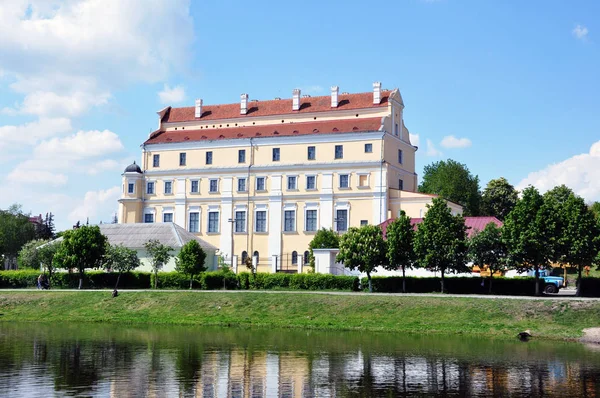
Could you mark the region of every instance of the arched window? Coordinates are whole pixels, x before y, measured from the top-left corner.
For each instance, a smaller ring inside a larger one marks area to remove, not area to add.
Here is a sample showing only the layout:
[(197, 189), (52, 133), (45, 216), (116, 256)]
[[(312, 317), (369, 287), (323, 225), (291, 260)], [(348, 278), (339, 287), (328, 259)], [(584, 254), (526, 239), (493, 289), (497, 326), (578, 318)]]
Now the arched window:
[(305, 251), (304, 254), (304, 265), (309, 264), (310, 256), (310, 255), (309, 251)]
[(298, 255), (297, 251), (293, 251), (292, 254), (292, 264), (297, 264), (298, 262)]
[(242, 264), (246, 264), (247, 258), (248, 260), (248, 255), (247, 251), (243, 251), (241, 256), (241, 260)]
[(254, 251), (253, 256), (254, 257), (256, 257), (256, 263), (258, 264), (260, 257), (259, 258), (259, 253), (258, 251)]

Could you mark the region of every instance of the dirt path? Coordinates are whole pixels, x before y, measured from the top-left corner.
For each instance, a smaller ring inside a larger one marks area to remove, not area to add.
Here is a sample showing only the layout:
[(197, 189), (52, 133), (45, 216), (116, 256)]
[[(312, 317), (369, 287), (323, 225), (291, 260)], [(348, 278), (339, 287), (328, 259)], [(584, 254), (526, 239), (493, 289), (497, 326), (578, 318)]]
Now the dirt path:
[(583, 330), (584, 336), (581, 340), (582, 342), (600, 344), (600, 327), (597, 327), (593, 328), (588, 328)]

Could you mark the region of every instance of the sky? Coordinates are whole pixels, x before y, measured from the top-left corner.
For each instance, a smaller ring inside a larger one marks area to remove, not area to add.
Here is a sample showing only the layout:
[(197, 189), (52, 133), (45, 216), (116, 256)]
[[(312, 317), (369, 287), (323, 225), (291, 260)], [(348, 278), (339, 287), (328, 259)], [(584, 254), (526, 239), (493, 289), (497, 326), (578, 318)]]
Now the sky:
[(301, 88), (303, 94), (328, 95), (330, 86), (337, 85), (343, 93), (372, 91), (372, 82), (381, 81), (385, 89), (400, 88), (405, 104), (404, 120), (418, 149), (416, 171), (421, 176), (424, 165), (451, 158), (465, 164), (484, 188), (489, 180), (504, 177), (519, 189), (533, 184), (542, 192), (564, 183), (590, 202), (600, 199), (600, 3), (595, 0), (489, 0), (304, 1), (299, 3), (278, 1), (100, 0), (1, 0), (0, 5), (0, 209), (18, 203), (31, 214), (54, 212), (57, 229), (66, 229), (78, 221), (109, 222), (118, 207), (122, 172), (128, 164), (141, 158), (140, 145), (158, 125), (157, 111), (166, 106), (193, 106), (195, 98), (203, 98), (204, 104), (237, 103), (242, 92), (260, 100), (291, 96), (292, 89)]

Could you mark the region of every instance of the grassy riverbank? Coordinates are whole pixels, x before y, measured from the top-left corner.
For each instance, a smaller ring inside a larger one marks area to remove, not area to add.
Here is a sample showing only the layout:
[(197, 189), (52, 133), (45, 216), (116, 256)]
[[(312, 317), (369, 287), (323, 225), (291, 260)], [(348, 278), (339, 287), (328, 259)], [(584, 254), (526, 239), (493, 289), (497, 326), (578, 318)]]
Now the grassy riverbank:
[(51, 322), (107, 322), (137, 324), (174, 324), (288, 328), (308, 328), (332, 330), (355, 330), (403, 333), (436, 333), (496, 337), (513, 339), (519, 331), (530, 329), (535, 337), (551, 339), (570, 339), (580, 337), (584, 328), (600, 326), (600, 302), (572, 300), (568, 301), (439, 297), (425, 297), (311, 294), (268, 294), (256, 292), (121, 292), (119, 297), (112, 299), (109, 291), (82, 292), (48, 291), (0, 292), (0, 321)]

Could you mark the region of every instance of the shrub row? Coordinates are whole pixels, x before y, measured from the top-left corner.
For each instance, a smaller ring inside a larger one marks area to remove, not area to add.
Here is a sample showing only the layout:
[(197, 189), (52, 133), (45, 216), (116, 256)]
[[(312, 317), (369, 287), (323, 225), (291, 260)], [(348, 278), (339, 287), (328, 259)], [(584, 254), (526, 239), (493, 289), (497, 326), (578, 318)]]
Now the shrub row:
[[(18, 271), (0, 271), (0, 288), (33, 288), (37, 286), (37, 279), (41, 271), (33, 270), (20, 270)], [(89, 271), (84, 274), (83, 286), (86, 288), (99, 289), (110, 289), (114, 288), (118, 277), (118, 273), (111, 273), (99, 271)], [(132, 272), (130, 273), (123, 273), (119, 281), (119, 288), (140, 289), (145, 289), (150, 287), (150, 274), (143, 272)], [(52, 288), (77, 288), (79, 281), (79, 273), (71, 273), (61, 272), (53, 274), (51, 282)]]
[[(224, 287), (227, 289), (238, 289), (238, 278), (233, 272), (223, 272), (217, 271), (215, 272), (205, 272), (198, 275), (195, 275), (192, 281), (192, 289), (212, 290), (223, 289)], [(158, 274), (158, 288), (171, 289), (189, 289), (190, 285), (190, 277), (178, 272), (162, 272)], [(146, 288), (154, 287), (155, 274), (151, 274), (149, 284)]]
[(600, 278), (593, 277), (586, 277), (581, 279), (582, 284), (581, 289), (582, 296), (587, 297), (600, 297)]
[[(485, 294), (489, 292), (489, 279), (484, 279), (476, 277), (449, 277), (444, 279), (444, 285), (446, 292), (453, 294)], [(535, 282), (534, 278), (494, 278), (492, 285), (492, 293), (500, 295), (534, 295), (535, 291)], [(437, 277), (406, 277), (406, 291), (409, 293), (426, 293), (439, 292), (441, 289), (441, 278)], [(395, 293), (402, 292), (402, 277), (372, 277), (373, 292), (382, 292)], [(366, 290), (368, 285), (367, 277), (361, 280), (362, 289)], [(540, 291), (543, 291), (543, 280), (540, 280)]]
[(335, 290), (358, 291), (359, 281), (358, 277), (346, 276), (337, 276), (325, 274), (297, 274), (277, 273), (273, 274), (265, 273), (258, 273), (254, 276), (249, 273), (240, 273), (238, 277), (240, 289), (264, 290), (279, 289), (314, 290)]

